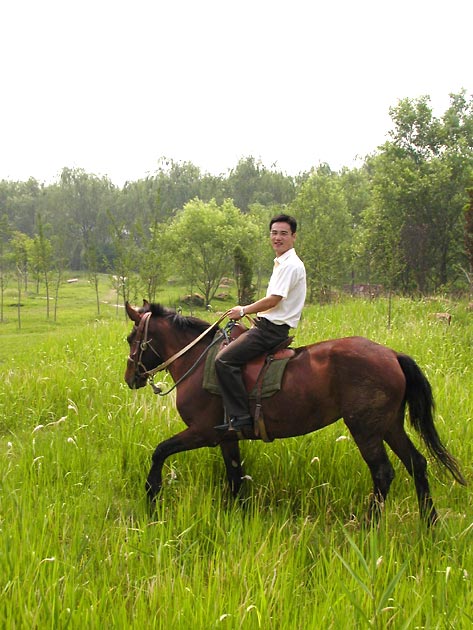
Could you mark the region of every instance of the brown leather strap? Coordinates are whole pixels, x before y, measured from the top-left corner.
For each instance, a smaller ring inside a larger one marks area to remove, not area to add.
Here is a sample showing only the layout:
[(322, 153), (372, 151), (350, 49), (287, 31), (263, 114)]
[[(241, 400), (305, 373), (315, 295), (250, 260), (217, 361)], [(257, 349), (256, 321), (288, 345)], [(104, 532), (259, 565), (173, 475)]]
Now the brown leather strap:
[(270, 438), (267, 432), (262, 413), (262, 390), (264, 377), (273, 359), (272, 355), (268, 355), (258, 376), (256, 384), (257, 388), (255, 413), (254, 418), (254, 431), (256, 436), (261, 438), (265, 442), (272, 442), (274, 438)]

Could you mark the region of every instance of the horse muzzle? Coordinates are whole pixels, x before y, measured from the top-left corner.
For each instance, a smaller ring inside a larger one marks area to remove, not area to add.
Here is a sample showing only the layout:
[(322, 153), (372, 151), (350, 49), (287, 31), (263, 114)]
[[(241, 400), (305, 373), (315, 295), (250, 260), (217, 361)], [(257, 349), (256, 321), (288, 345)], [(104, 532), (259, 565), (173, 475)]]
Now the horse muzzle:
[(138, 389), (147, 385), (148, 379), (148, 375), (141, 375), (137, 372), (136, 367), (134, 363), (130, 362), (130, 364), (128, 365), (124, 375), (124, 379), (130, 389)]

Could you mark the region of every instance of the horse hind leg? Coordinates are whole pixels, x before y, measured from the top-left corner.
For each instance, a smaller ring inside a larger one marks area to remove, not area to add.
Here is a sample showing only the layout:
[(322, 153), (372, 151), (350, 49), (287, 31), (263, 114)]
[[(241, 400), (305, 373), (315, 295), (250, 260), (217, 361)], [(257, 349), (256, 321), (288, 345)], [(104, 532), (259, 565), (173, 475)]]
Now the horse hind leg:
[(396, 432), (391, 430), (385, 437), (386, 442), (402, 462), (410, 475), (414, 480), (418, 501), (421, 518), (425, 520), (428, 526), (434, 525), (438, 519), (438, 515), (435, 509), (431, 495), (427, 474), (427, 462), (425, 458), (416, 448), (406, 433), (402, 423)]
[(394, 475), (394, 471), (385, 449), (382, 439), (367, 435), (363, 433), (359, 433), (349, 426), (352, 435), (357, 445), (364, 460), (369, 468), (373, 482), (373, 491), (370, 497), (368, 512), (366, 516), (367, 523), (379, 521)]

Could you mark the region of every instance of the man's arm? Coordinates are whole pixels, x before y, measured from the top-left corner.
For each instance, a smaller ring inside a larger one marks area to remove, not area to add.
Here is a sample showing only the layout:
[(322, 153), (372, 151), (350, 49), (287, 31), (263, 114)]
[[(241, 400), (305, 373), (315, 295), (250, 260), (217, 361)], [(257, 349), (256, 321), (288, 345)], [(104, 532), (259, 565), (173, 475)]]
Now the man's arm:
[(245, 315), (254, 314), (266, 311), (276, 306), (281, 300), (283, 296), (273, 295), (269, 295), (249, 305), (243, 307), (239, 305), (232, 308), (228, 313), (228, 317), (233, 320), (237, 320)]

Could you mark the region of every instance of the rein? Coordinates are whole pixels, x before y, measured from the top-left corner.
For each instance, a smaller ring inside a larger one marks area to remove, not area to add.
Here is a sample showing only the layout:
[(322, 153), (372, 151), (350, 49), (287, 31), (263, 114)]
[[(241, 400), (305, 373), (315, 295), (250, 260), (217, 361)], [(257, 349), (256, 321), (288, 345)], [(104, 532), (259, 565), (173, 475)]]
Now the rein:
[(148, 376), (148, 381), (153, 390), (154, 393), (160, 396), (165, 396), (169, 394), (197, 368), (201, 361), (212, 347), (218, 342), (220, 342), (225, 333), (223, 333), (221, 337), (217, 337), (208, 345), (197, 359), (193, 365), (184, 373), (182, 377), (177, 380), (168, 390), (163, 392), (160, 387), (154, 383), (154, 376), (152, 375)]
[[(155, 394), (162, 396), (167, 395), (194, 370), (207, 352), (213, 344), (213, 343), (208, 346), (193, 365), (168, 391), (164, 392), (158, 386), (154, 384), (153, 379), (154, 375), (158, 372), (166, 369), (177, 359), (187, 352), (209, 333), (218, 326), (227, 315), (229, 311), (226, 311), (217, 321), (208, 328), (189, 344), (177, 352), (169, 358), (151, 370), (145, 370), (141, 375), (147, 377), (152, 388)], [(148, 345), (155, 355), (159, 357), (159, 355), (154, 348), (150, 345), (151, 339), (148, 339), (148, 333), (149, 321), (152, 313), (148, 312), (143, 315), (140, 325), (144, 322), (143, 326), (144, 330), (142, 340), (138, 342), (141, 352), (138, 360), (133, 360), (137, 365), (145, 368), (141, 360), (141, 356)]]

